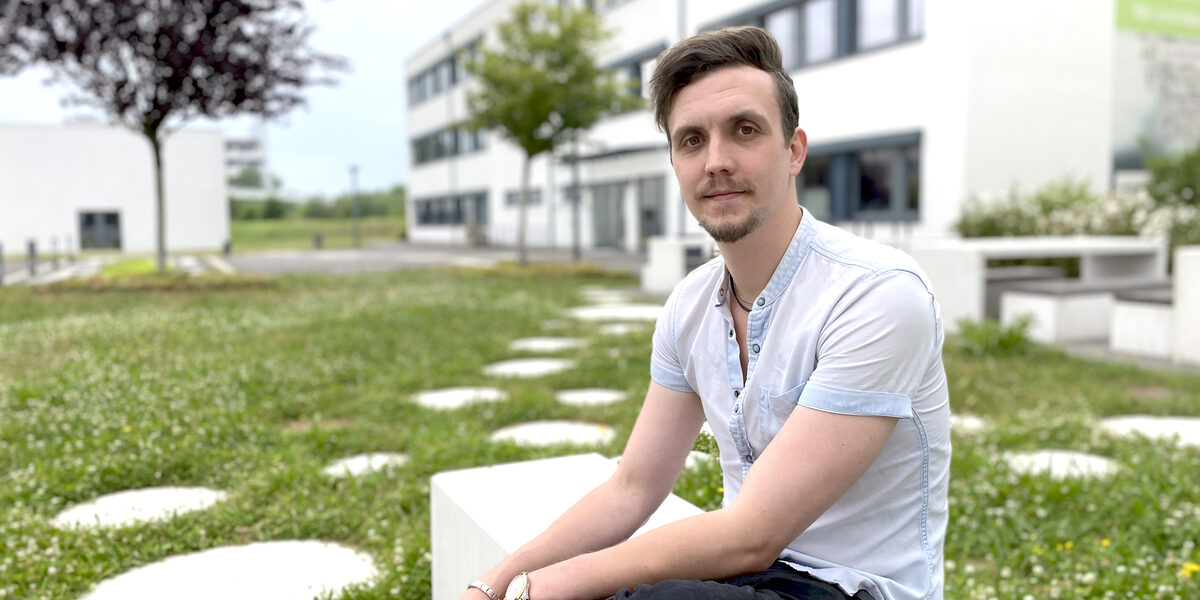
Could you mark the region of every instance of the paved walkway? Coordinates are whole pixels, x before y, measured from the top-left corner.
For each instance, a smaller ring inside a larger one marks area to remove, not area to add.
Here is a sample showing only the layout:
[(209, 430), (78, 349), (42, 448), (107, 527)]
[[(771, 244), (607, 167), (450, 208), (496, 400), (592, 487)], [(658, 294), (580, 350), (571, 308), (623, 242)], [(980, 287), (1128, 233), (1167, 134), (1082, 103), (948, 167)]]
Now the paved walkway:
[[(488, 247), (477, 248), (453, 245), (390, 243), (361, 249), (287, 250), (257, 252), (227, 256), (205, 255), (175, 255), (170, 258), (172, 265), (194, 274), (215, 271), (273, 275), (291, 273), (350, 273), (377, 272), (441, 266), (492, 266), (501, 262), (517, 261), (516, 249)], [(123, 258), (118, 255), (80, 258), (73, 262), (61, 258), (56, 269), (49, 260), (40, 262), (35, 276), (31, 278), (25, 261), (7, 260), (4, 265), (3, 285), (48, 283), (68, 278), (94, 274), (106, 263)], [(644, 259), (641, 255), (606, 249), (589, 249), (582, 253), (582, 262), (633, 275), (639, 274)], [(531, 262), (569, 263), (573, 261), (571, 249), (530, 249)]]
[[(517, 261), (516, 249), (504, 247), (472, 247), (444, 244), (412, 243), (400, 242), (358, 249), (290, 250), (235, 254), (225, 259), (240, 272), (266, 274), (289, 273), (348, 273), (386, 271), (448, 265), (473, 266), (489, 266), (500, 262)], [(637, 275), (645, 261), (643, 256), (612, 249), (589, 249), (582, 252), (582, 261), (609, 269)], [(534, 262), (552, 262), (567, 263), (572, 261), (571, 249), (530, 249), (530, 260)]]

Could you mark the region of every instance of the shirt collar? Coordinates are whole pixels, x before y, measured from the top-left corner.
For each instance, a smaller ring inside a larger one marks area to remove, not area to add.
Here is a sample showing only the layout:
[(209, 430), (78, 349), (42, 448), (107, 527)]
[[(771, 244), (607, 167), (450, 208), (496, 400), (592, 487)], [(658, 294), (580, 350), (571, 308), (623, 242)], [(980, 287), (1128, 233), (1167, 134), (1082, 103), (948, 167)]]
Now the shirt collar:
[[(765, 306), (777, 300), (790, 283), (807, 253), (812, 239), (815, 234), (816, 221), (807, 210), (803, 210), (801, 221), (766, 287), (758, 296), (751, 300), (753, 306)], [(733, 301), (732, 294), (729, 284), (729, 272), (724, 266), (721, 270), (721, 278), (713, 293), (712, 302), (715, 307), (723, 307), (725, 303)]]

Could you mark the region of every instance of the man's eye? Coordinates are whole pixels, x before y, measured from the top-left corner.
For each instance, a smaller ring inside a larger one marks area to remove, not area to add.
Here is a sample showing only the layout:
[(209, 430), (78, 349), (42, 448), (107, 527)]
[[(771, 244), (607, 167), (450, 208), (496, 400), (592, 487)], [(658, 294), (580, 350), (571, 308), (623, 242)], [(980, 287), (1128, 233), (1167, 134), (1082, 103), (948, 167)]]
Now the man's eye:
[(753, 134), (755, 130), (752, 126), (747, 125), (743, 125), (739, 127), (739, 133), (744, 135), (748, 135)]
[(686, 147), (689, 146), (694, 146), (698, 144), (699, 140), (698, 136), (688, 136), (682, 141), (682, 145)]

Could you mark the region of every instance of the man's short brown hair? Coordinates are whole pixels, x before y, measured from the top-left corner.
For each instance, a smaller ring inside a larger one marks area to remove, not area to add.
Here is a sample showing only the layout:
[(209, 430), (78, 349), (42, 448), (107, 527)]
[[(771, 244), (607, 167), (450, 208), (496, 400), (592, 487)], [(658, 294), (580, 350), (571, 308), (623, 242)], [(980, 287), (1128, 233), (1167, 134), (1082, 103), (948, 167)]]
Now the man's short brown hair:
[(798, 124), (798, 102), (793, 81), (783, 68), (781, 50), (771, 35), (761, 27), (737, 26), (697, 34), (676, 44), (660, 55), (650, 83), (651, 97), (658, 127), (670, 137), (667, 121), (674, 99), (681, 89), (697, 79), (723, 67), (745, 65), (755, 67), (768, 73), (774, 79), (785, 144), (789, 143)]

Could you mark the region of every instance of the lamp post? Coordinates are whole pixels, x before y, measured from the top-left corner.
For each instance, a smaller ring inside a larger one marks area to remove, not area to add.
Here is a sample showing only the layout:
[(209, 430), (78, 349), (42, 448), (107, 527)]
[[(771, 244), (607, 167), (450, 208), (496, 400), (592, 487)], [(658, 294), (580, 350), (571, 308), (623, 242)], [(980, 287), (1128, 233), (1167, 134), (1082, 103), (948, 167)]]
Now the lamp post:
[(351, 181), (351, 200), (352, 226), (353, 248), (361, 248), (360, 208), (359, 205), (358, 182), (358, 165), (349, 165), (349, 170)]

